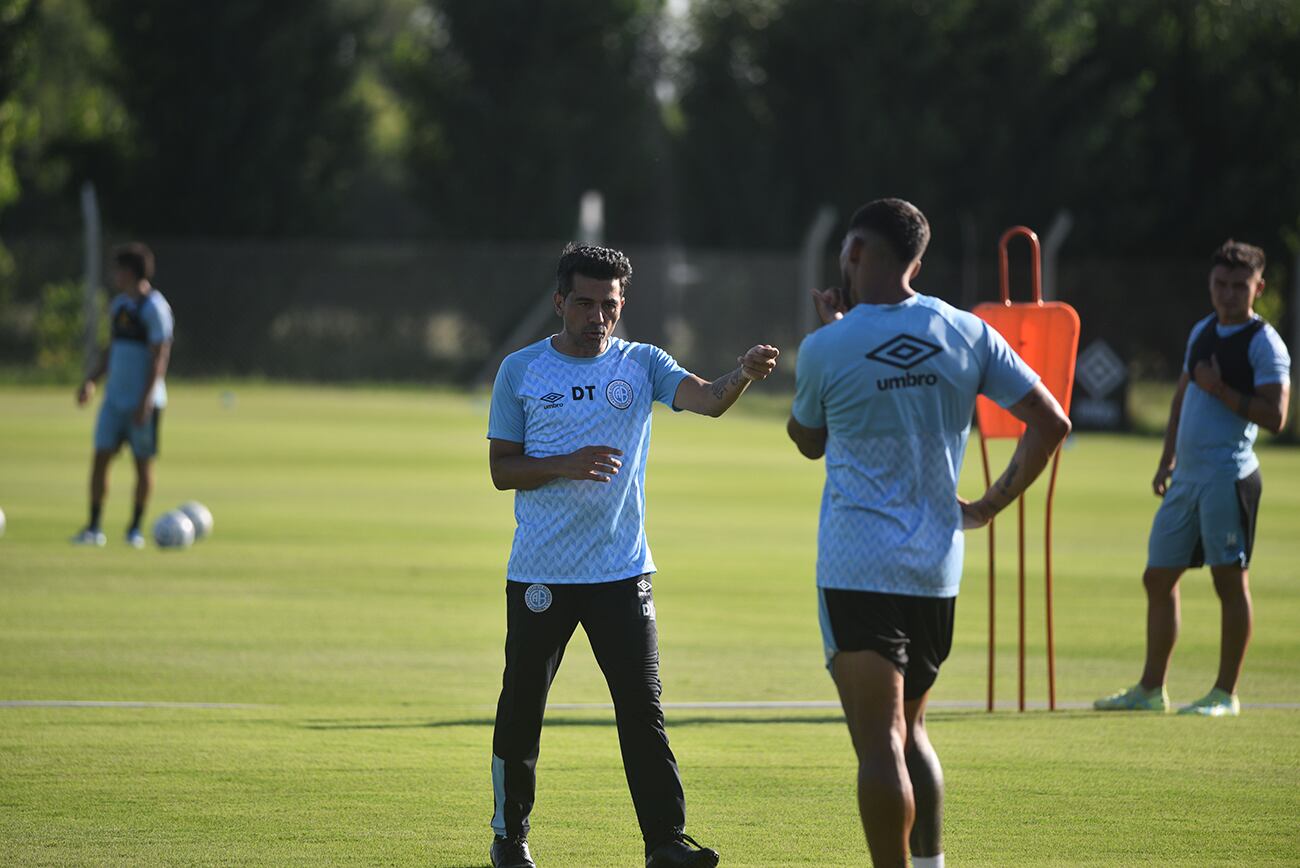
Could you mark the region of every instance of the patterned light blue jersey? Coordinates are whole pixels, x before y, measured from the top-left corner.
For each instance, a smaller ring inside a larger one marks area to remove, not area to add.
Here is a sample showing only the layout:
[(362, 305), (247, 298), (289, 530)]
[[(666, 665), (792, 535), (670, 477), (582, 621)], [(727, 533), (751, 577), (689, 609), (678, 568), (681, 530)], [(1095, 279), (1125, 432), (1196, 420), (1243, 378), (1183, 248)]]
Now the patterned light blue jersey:
[(603, 354), (589, 359), (558, 353), (548, 337), (508, 356), (499, 369), (492, 393), (488, 438), (522, 443), (527, 456), (544, 457), (565, 454), (596, 444), (622, 449), (622, 467), (609, 483), (560, 479), (515, 495), (516, 528), (507, 573), (508, 581), (583, 584), (618, 580), (655, 571), (645, 533), (645, 465), (650, 441), (652, 401), (670, 404), (686, 372), (660, 347), (612, 338)]
[[(1173, 479), (1194, 482), (1205, 482), (1220, 478), (1243, 479), (1259, 468), (1259, 461), (1253, 449), (1259, 427), (1232, 411), (1216, 398), (1202, 390), (1191, 380), (1186, 389), (1180, 415), (1176, 444), (1176, 462)], [(1247, 352), (1254, 375), (1254, 386), (1287, 382), (1290, 376), (1290, 358), (1282, 338), (1266, 322), (1250, 341)], [(1226, 326), (1217, 323), (1217, 316), (1212, 314), (1196, 324), (1190, 333), (1184, 364), (1185, 371), (1192, 347), (1204, 329), (1213, 325), (1220, 337), (1227, 337), (1249, 326), (1250, 322)]]
[[(114, 297), (109, 308), (111, 339), (108, 366), (108, 377), (105, 389), (105, 403), (122, 410), (132, 410), (140, 404), (153, 367), (151, 347), (172, 340), (174, 323), (171, 308), (161, 293), (155, 288), (137, 302), (124, 292)], [(153, 402), (156, 408), (165, 407), (167, 396), (164, 378), (159, 378), (154, 387)]]
[(817, 582), (820, 587), (934, 597), (956, 596), (960, 583), (964, 546), (956, 488), (978, 392), (1007, 407), (1023, 399), (1039, 378), (996, 331), (979, 318), (927, 295), (918, 295), (896, 305), (856, 305), (840, 320), (816, 330), (804, 340), (797, 358), (793, 416), (803, 427), (829, 429), (825, 457), (827, 476), (822, 500), (818, 540)]

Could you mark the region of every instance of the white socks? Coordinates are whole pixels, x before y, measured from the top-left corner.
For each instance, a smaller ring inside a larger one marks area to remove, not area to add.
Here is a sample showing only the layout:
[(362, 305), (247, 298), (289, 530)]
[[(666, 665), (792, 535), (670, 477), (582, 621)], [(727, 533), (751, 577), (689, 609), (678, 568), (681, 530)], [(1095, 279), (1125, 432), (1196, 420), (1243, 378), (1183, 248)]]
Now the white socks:
[(926, 857), (916, 856), (912, 856), (912, 864), (913, 868), (944, 868), (944, 856), (941, 852), (939, 855)]

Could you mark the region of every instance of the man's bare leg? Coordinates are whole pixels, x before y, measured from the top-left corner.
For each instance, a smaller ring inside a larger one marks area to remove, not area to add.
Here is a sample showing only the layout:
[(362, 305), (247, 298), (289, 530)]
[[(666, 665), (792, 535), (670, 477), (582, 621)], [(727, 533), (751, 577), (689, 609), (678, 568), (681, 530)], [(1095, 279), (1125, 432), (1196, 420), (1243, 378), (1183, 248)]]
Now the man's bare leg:
[(1177, 639), (1180, 623), (1180, 598), (1178, 584), (1184, 568), (1148, 567), (1142, 577), (1148, 598), (1147, 618), (1147, 642), (1145, 666), (1140, 682), (1142, 687), (1149, 691), (1164, 686), (1173, 649)]
[(107, 494), (109, 477), (109, 469), (115, 451), (101, 450), (95, 450), (92, 461), (92, 470), (90, 482), (90, 518), (88, 528), (95, 530), (99, 529), (102, 507)]
[(1229, 694), (1235, 694), (1252, 629), (1253, 613), (1248, 581), (1248, 571), (1235, 565), (1211, 566), (1215, 589), (1221, 603), (1221, 641), (1219, 673), (1215, 686)]
[(838, 652), (833, 661), (833, 672), (858, 760), (858, 797), (860, 813), (873, 864), (879, 868), (906, 868), (909, 837), (915, 817), (914, 797), (904, 754), (907, 734), (904, 712), (902, 675), (892, 663), (873, 651)]
[(145, 458), (135, 457), (136, 481), (134, 507), (131, 527), (137, 530), (153, 488), (153, 458)]
[(904, 710), (907, 738), (904, 755), (915, 802), (915, 821), (909, 837), (912, 856), (931, 857), (942, 854), (943, 775), (938, 756), (929, 740), (925, 725), (925, 710), (929, 692), (917, 699), (904, 701)]

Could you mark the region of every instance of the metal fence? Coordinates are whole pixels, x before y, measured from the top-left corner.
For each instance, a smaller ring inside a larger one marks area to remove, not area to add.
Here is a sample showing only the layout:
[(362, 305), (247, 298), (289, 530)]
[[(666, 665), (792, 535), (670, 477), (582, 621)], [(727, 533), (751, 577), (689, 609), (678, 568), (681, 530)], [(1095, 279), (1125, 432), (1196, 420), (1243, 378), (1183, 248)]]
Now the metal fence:
[[(547, 335), (557, 323), (544, 312), (526, 336), (518, 327), (548, 301), (560, 244), (473, 244), (149, 239), (158, 259), (155, 282), (173, 305), (177, 324), (173, 371), (185, 377), (258, 376), (326, 381), (409, 380), (470, 385), (492, 366), (496, 352), (513, 332), (521, 343)], [(623, 326), (626, 337), (663, 345), (684, 364), (707, 378), (730, 369), (738, 353), (760, 341), (793, 350), (801, 337), (806, 290), (799, 286), (798, 251), (724, 251), (628, 246), (634, 269)], [(1189, 327), (1209, 310), (1205, 256), (1179, 260), (1072, 260), (1065, 256), (1060, 263), (1058, 297), (1078, 308), (1083, 324), (1082, 348), (1101, 337), (1144, 376), (1175, 377)], [(34, 357), (33, 323), (43, 284), (81, 279), (82, 255), (79, 238), (5, 238), (17, 268), (5, 305), (2, 358), (10, 365)], [(995, 256), (990, 254), (971, 264), (932, 249), (917, 282), (917, 288), (962, 306), (996, 296)], [(823, 274), (835, 274), (834, 252), (828, 251)]]

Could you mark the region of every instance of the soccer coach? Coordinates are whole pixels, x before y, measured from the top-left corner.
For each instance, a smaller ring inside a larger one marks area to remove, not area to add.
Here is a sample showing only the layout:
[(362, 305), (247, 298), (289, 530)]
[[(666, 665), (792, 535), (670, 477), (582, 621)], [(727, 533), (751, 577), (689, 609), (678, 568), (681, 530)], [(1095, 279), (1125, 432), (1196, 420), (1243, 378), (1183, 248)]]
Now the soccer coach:
[(526, 840), (535, 794), (535, 774), (546, 697), (572, 633), (581, 623), (611, 692), (625, 772), (644, 841), (647, 867), (717, 865), (719, 855), (685, 835), (685, 801), (679, 771), (664, 728), (652, 575), (655, 571), (644, 531), (645, 477), (653, 401), (715, 417), (726, 411), (754, 380), (764, 379), (776, 368), (777, 348), (758, 344), (738, 359), (739, 367), (710, 383), (683, 370), (662, 348), (613, 337), (632, 269), (622, 252), (597, 246), (569, 244), (559, 257), (554, 305), (563, 330), (506, 357), (493, 386), (488, 432), (491, 477), (498, 490), (515, 489), (516, 528), (507, 571), (505, 667), (493, 738), (492, 778), (495, 796), (491, 858), (495, 868), (534, 865)]
[[(801, 453), (812, 460), (825, 456), (826, 476), (818, 534), (817, 582), (826, 661), (838, 689), (858, 761), (858, 806), (874, 865), (906, 866), (910, 842), (914, 867), (941, 868), (942, 771), (923, 724), (927, 696), (951, 647), (955, 608), (963, 561), (963, 530), (981, 526), (1017, 498), (1036, 478), (1071, 428), (1069, 421), (1038, 377), (995, 330), (976, 317), (911, 288), (930, 236), (928, 221), (916, 207), (897, 198), (870, 202), (854, 214), (840, 254), (847, 298), (841, 303), (830, 290), (813, 295), (825, 325), (804, 339), (796, 361), (796, 393), (787, 431)], [(977, 502), (960, 501), (956, 488), (977, 394), (985, 394), (1028, 425), (1004, 474)]]

